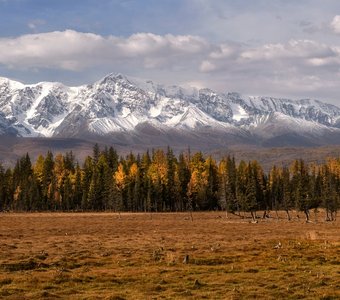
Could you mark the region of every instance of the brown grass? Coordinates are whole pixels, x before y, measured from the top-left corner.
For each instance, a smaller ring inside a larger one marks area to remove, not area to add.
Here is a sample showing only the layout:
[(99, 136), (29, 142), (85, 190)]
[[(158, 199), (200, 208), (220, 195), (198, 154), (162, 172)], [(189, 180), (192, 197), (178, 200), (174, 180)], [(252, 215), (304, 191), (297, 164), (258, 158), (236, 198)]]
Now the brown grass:
[[(100, 213), (60, 213), (0, 214), (0, 298), (13, 299), (183, 299), (340, 299), (340, 222), (324, 223), (320, 215), (318, 223), (305, 224), (301, 218), (291, 221), (271, 219), (260, 220), (258, 224), (251, 224), (248, 219), (240, 219), (234, 216), (226, 220), (223, 213), (194, 213), (194, 222), (185, 213), (153, 214), (130, 214)], [(190, 260), (182, 262), (187, 254)]]

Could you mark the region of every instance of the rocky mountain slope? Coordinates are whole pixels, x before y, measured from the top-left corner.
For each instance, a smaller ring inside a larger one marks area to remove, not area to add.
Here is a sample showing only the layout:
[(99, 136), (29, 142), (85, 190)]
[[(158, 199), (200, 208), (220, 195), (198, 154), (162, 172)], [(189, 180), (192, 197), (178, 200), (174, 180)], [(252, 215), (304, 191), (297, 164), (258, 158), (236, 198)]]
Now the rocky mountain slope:
[(42, 82), (37, 84), (27, 85), (4, 78), (0, 78), (0, 135), (23, 137), (76, 138), (109, 138), (114, 142), (130, 145), (144, 143), (157, 146), (164, 144), (195, 144), (205, 146), (210, 143), (215, 147), (236, 144), (279, 145), (307, 145), (340, 144), (340, 108), (317, 100), (306, 99), (295, 101), (295, 100), (266, 97), (246, 97), (236, 93), (218, 93), (208, 89), (188, 89), (176, 86), (165, 86), (149, 81), (145, 82), (120, 75), (110, 74), (97, 82), (77, 87), (68, 87), (60, 83)]

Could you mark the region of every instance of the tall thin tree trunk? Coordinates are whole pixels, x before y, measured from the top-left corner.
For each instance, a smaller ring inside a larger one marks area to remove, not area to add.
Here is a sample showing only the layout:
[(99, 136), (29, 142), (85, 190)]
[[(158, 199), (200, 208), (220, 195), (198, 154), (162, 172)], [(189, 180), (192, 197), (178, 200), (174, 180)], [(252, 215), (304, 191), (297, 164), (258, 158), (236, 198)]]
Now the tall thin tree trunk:
[(325, 221), (328, 221), (326, 222), (330, 221), (329, 212), (329, 210), (327, 206), (326, 209), (326, 214)]
[(256, 217), (256, 213), (255, 213), (252, 211), (251, 210), (252, 223), (257, 223)]
[(309, 223), (310, 221), (310, 216), (309, 211), (310, 210), (306, 209), (304, 211), (306, 218), (306, 223)]
[(331, 212), (331, 221), (336, 221), (336, 212), (332, 211)]

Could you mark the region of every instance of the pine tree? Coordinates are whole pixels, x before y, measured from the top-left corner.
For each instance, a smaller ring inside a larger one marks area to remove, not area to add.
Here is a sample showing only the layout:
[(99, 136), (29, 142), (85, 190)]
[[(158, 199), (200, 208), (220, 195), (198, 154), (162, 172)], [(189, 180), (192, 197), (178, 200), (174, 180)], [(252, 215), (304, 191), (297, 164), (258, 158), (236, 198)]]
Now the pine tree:
[(167, 166), (167, 162), (166, 157), (163, 150), (159, 150), (153, 151), (152, 161), (149, 167), (147, 176), (150, 178), (151, 182), (150, 188), (152, 188), (152, 192), (150, 193), (153, 208), (157, 211), (162, 211), (167, 209), (166, 196), (166, 184)]
[(289, 211), (293, 209), (295, 205), (293, 196), (292, 195), (292, 190), (290, 178), (290, 172), (288, 168), (284, 167), (282, 170), (282, 204), (283, 208), (286, 212), (288, 220), (289, 220), (290, 222), (291, 218)]
[(205, 170), (203, 174), (205, 174), (207, 186), (206, 184), (205, 200), (204, 198), (205, 203), (202, 206), (204, 210), (208, 210), (215, 209), (218, 207), (218, 192), (219, 188), (218, 171), (216, 163), (212, 158), (210, 155), (205, 162)]
[(165, 179), (166, 185), (166, 201), (165, 199), (167, 209), (171, 211), (178, 210), (178, 203), (179, 193), (178, 186), (176, 183), (176, 168), (177, 162), (172, 150), (168, 146), (166, 157), (166, 181)]
[(118, 155), (116, 151), (113, 147), (110, 147), (107, 154), (107, 159), (108, 165), (112, 173), (116, 172), (118, 167), (119, 159)]
[(246, 190), (248, 179), (248, 172), (246, 163), (242, 160), (241, 161), (238, 166), (237, 170), (236, 179), (236, 208), (239, 214), (241, 210), (244, 211), (246, 210), (246, 206), (247, 206), (245, 202), (246, 200)]
[[(56, 176), (54, 173), (54, 160), (52, 152), (48, 151), (46, 157), (43, 161), (43, 164), (41, 178), (41, 187), (43, 202), (43, 208), (46, 209), (51, 209), (52, 203), (55, 199), (53, 199), (54, 197), (53, 193), (52, 193), (48, 191), (52, 188), (51, 185), (52, 181)], [(57, 187), (54, 184), (53, 188)]]
[(29, 192), (30, 194), (30, 186), (32, 182), (32, 177), (33, 173), (31, 161), (29, 156), (27, 152), (27, 154), (19, 159), (16, 164), (14, 169), (13, 176), (13, 188), (14, 192), (13, 203), (13, 209), (21, 211), (27, 210), (31, 210), (30, 203)]
[(335, 175), (331, 173), (330, 169), (326, 164), (323, 168), (322, 173), (322, 186), (321, 186), (323, 202), (322, 204), (326, 211), (326, 221), (334, 221), (335, 217), (334, 214), (337, 210), (338, 208), (338, 204), (337, 206), (338, 199), (337, 186), (338, 186), (336, 177)]
[(220, 162), (218, 171), (219, 183), (219, 204), (222, 208), (222, 209), (226, 210), (226, 217), (228, 212), (234, 213), (237, 209), (236, 202), (236, 167), (234, 157), (232, 160), (229, 155), (227, 158), (223, 158)]
[(201, 152), (197, 152), (192, 158), (190, 163), (191, 175), (190, 180), (188, 184), (187, 194), (188, 198), (189, 210), (205, 209), (207, 204), (207, 190), (209, 175), (206, 171), (205, 161)]
[(81, 206), (83, 210), (87, 210), (90, 209), (90, 206), (88, 198), (89, 190), (92, 178), (93, 170), (94, 167), (92, 157), (88, 156), (85, 160), (83, 167), (82, 186), (82, 199)]
[(7, 195), (6, 186), (5, 175), (5, 171), (1, 163), (0, 164), (0, 212), (6, 209), (6, 203)]
[(82, 187), (82, 172), (79, 166), (79, 164), (76, 164), (75, 171), (73, 189), (73, 196), (72, 200), (73, 204), (73, 208), (78, 211), (81, 207), (82, 198), (83, 194)]
[(72, 186), (69, 173), (67, 172), (69, 171), (65, 171), (63, 174), (62, 181), (60, 188), (61, 198), (61, 207), (63, 211), (70, 211), (72, 208), (73, 210), (73, 205), (72, 201), (73, 197)]
[(143, 153), (139, 163), (140, 174), (139, 172), (140, 178), (140, 200), (142, 207), (142, 211), (150, 211), (149, 202), (147, 202), (151, 199), (147, 197), (151, 196), (149, 194), (150, 181), (148, 175), (148, 171), (149, 167), (151, 164), (151, 159), (149, 153), (148, 149), (145, 153)]
[(188, 200), (187, 196), (188, 190), (188, 186), (191, 176), (190, 170), (189, 167), (189, 163), (185, 158), (184, 154), (182, 152), (179, 156), (177, 172), (178, 173), (179, 189), (179, 205), (178, 205), (180, 210), (185, 210), (188, 205)]
[(308, 167), (305, 164), (303, 160), (296, 160), (292, 167), (292, 177), (293, 197), (295, 198), (295, 202), (296, 208), (304, 213), (306, 217), (306, 222), (310, 222), (310, 211), (309, 211), (312, 206), (312, 198), (310, 192), (310, 179), (308, 171)]
[(98, 162), (100, 154), (100, 148), (98, 144), (96, 143), (93, 148), (93, 153), (92, 160), (93, 158), (93, 163), (95, 166)]
[(41, 200), (41, 195), (40, 186), (39, 182), (37, 178), (33, 173), (29, 180), (29, 186), (28, 191), (26, 197), (26, 206), (25, 210), (31, 211), (42, 210), (43, 208)]
[(281, 207), (283, 200), (282, 201), (283, 195), (282, 186), (281, 175), (279, 169), (274, 165), (271, 170), (269, 174), (268, 183), (268, 194), (270, 198), (270, 203), (266, 202), (265, 203), (265, 207), (261, 207), (264, 209), (268, 211), (270, 205), (271, 209), (275, 210), (277, 218), (278, 218), (278, 211)]
[(64, 167), (66, 171), (67, 169), (70, 173), (74, 173), (75, 171), (75, 158), (72, 151), (68, 152), (67, 151), (64, 157)]
[(258, 205), (257, 184), (256, 170), (252, 165), (250, 162), (248, 165), (246, 176), (246, 180), (245, 193), (243, 197), (243, 206), (244, 210), (251, 213), (252, 218), (253, 222), (256, 222), (256, 212)]

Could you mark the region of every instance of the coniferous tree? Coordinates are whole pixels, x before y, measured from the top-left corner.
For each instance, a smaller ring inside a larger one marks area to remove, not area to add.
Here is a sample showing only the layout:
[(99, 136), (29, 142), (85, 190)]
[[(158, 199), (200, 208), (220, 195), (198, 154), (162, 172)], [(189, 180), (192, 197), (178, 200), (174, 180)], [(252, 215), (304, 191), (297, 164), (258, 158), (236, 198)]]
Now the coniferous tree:
[(98, 162), (100, 154), (100, 148), (98, 144), (96, 143), (93, 148), (93, 153), (92, 160), (93, 158), (93, 163), (95, 166)]
[(246, 199), (246, 195), (247, 191), (246, 190), (248, 179), (248, 172), (246, 163), (242, 160), (239, 164), (237, 169), (236, 184), (236, 208), (239, 214), (241, 210), (245, 211), (247, 206), (245, 202), (247, 201)]
[(148, 176), (151, 180), (151, 184), (149, 188), (153, 189), (150, 194), (151, 198), (152, 206), (155, 211), (160, 211), (167, 210), (166, 195), (166, 186), (167, 164), (166, 157), (164, 151), (159, 149), (160, 150), (153, 151), (152, 157), (152, 161), (149, 167), (148, 172)]
[(93, 165), (93, 161), (92, 157), (88, 156), (85, 160), (83, 168), (82, 185), (82, 199), (81, 206), (83, 210), (87, 210), (90, 209), (90, 206), (88, 198), (90, 186), (92, 179), (93, 170), (94, 166)]
[(32, 181), (32, 177), (33, 173), (31, 161), (29, 156), (27, 152), (27, 154), (17, 161), (13, 174), (13, 183), (14, 195), (13, 208), (20, 211), (27, 210), (31, 210), (29, 197), (30, 189), (30, 185)]
[(179, 191), (179, 199), (180, 197), (179, 204), (180, 210), (183, 210), (187, 208), (188, 204), (188, 197), (187, 199), (188, 191), (188, 186), (191, 176), (191, 175), (189, 167), (189, 162), (185, 157), (183, 153), (182, 152), (179, 156), (178, 165), (178, 175), (179, 187), (178, 185)]
[(179, 200), (180, 195), (179, 194), (179, 186), (178, 177), (176, 177), (176, 171), (177, 161), (175, 155), (174, 155), (172, 150), (168, 146), (166, 157), (167, 162), (166, 169), (166, 203), (168, 210), (173, 211), (178, 210), (180, 209)]
[(34, 174), (32, 174), (29, 181), (29, 186), (25, 201), (26, 203), (25, 207), (26, 206), (25, 210), (31, 211), (42, 210), (43, 208), (41, 200), (41, 194), (39, 182), (37, 178)]
[(139, 164), (140, 187), (140, 193), (139, 198), (140, 196), (140, 202), (142, 207), (142, 211), (148, 211), (148, 199), (149, 185), (148, 170), (151, 163), (151, 160), (148, 149), (145, 153), (143, 153), (138, 164)]
[(115, 194), (114, 205), (114, 209), (119, 212), (123, 211), (125, 207), (124, 202), (125, 197), (126, 193), (126, 183), (127, 179), (126, 178), (127, 176), (124, 170), (123, 164), (119, 162), (118, 168), (114, 175), (114, 179), (117, 189), (117, 193)]
[(206, 204), (207, 196), (206, 192), (208, 181), (208, 176), (206, 171), (205, 161), (202, 152), (196, 152), (193, 156), (190, 162), (191, 177), (189, 182), (187, 192), (189, 208), (190, 210), (203, 209)]
[(243, 197), (243, 205), (244, 211), (252, 213), (251, 214), (251, 215), (253, 222), (256, 222), (256, 211), (258, 207), (257, 182), (256, 170), (250, 162), (247, 169), (246, 170), (246, 180), (245, 193)]
[(74, 173), (75, 169), (75, 158), (72, 151), (68, 152), (66, 152), (66, 153), (63, 160), (64, 160), (64, 167), (66, 171), (67, 169), (70, 173)]
[[(43, 161), (42, 173), (41, 180), (41, 187), (43, 206), (44, 209), (52, 209), (50, 208), (54, 205), (51, 204), (55, 201), (54, 196), (55, 191), (56, 187), (56, 178), (55, 180), (56, 175), (54, 173), (54, 160), (52, 152), (48, 151), (46, 157)], [(52, 183), (53, 180), (53, 185)]]
[(229, 156), (222, 159), (219, 165), (218, 178), (219, 176), (219, 194), (220, 204), (222, 208), (226, 210), (226, 213), (230, 212), (233, 213), (237, 210), (236, 183), (236, 175), (237, 171), (236, 168), (235, 159)]
[(218, 170), (216, 164), (216, 162), (212, 159), (211, 155), (210, 157), (208, 157), (205, 163), (205, 168), (206, 168), (203, 174), (205, 174), (206, 180), (206, 189), (205, 202), (202, 208), (205, 210), (217, 209), (218, 205), (218, 193), (219, 187), (218, 174)]
[(325, 208), (326, 212), (326, 221), (334, 221), (335, 217), (335, 212), (337, 211), (338, 207), (337, 203), (338, 201), (337, 185), (336, 175), (332, 174), (328, 166), (326, 164), (323, 168), (322, 183), (322, 189), (323, 207)]
[(61, 199), (61, 204), (62, 210), (67, 211), (68, 211), (74, 208), (72, 201), (73, 197), (72, 192), (72, 186), (69, 174), (67, 170), (63, 175), (62, 179), (61, 183), (62, 182), (60, 189)]
[(308, 222), (310, 218), (310, 210), (314, 208), (315, 216), (319, 206), (325, 208), (327, 220), (334, 220), (339, 206), (340, 174), (340, 159), (330, 159), (323, 165), (307, 164), (302, 160), (294, 161), (290, 171), (287, 167), (279, 168), (274, 166), (268, 174), (264, 173), (261, 166), (255, 160), (246, 164), (243, 160), (236, 166), (234, 158), (227, 157), (222, 159), (217, 167), (215, 160), (210, 157), (205, 158), (201, 152), (190, 155), (181, 153), (177, 158), (169, 147), (166, 152), (162, 150), (153, 150), (151, 158), (148, 151), (136, 156), (132, 153), (119, 159), (117, 153), (112, 147), (101, 152), (97, 144), (94, 148), (93, 157), (87, 157), (82, 168), (76, 163), (73, 153), (59, 154), (54, 158), (51, 152), (47, 152), (46, 157), (40, 155), (33, 166), (28, 153), (19, 159), (13, 169), (9, 168), (5, 170), (0, 164), (0, 210), (12, 209), (25, 211), (40, 210), (104, 210), (108, 209), (138, 211), (166, 211), (223, 209), (231, 212), (248, 211), (256, 221), (256, 211), (285, 210), (289, 220), (291, 211), (295, 208), (305, 213)]
[(107, 159), (108, 165), (112, 173), (116, 172), (118, 167), (119, 159), (119, 157), (116, 151), (113, 147), (110, 147), (107, 153)]
[(288, 220), (290, 221), (291, 217), (289, 212), (295, 207), (294, 199), (292, 195), (292, 190), (290, 178), (290, 172), (288, 168), (284, 167), (282, 170), (282, 205), (287, 215)]
[(265, 205), (266, 206), (262, 207), (265, 211), (268, 211), (271, 207), (271, 209), (275, 210), (277, 218), (278, 218), (278, 211), (283, 205), (283, 195), (282, 184), (281, 175), (279, 169), (274, 165), (269, 174), (267, 187), (268, 189), (268, 193), (270, 201), (268, 202), (264, 201)]
[(0, 211), (3, 211), (6, 207), (7, 192), (6, 185), (5, 175), (5, 171), (1, 163), (0, 164)]
[(83, 194), (82, 187), (82, 172), (79, 166), (79, 164), (77, 164), (75, 168), (73, 194), (73, 199), (72, 197), (73, 205), (74, 209), (77, 210), (81, 209), (82, 199)]
[(296, 208), (304, 213), (306, 217), (306, 221), (309, 222), (310, 220), (310, 208), (312, 208), (313, 199), (312, 199), (310, 191), (310, 178), (308, 172), (308, 168), (305, 164), (303, 160), (300, 159), (295, 161), (292, 168), (292, 177), (293, 197), (295, 198), (295, 202)]

